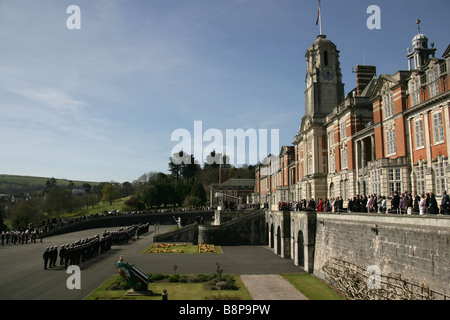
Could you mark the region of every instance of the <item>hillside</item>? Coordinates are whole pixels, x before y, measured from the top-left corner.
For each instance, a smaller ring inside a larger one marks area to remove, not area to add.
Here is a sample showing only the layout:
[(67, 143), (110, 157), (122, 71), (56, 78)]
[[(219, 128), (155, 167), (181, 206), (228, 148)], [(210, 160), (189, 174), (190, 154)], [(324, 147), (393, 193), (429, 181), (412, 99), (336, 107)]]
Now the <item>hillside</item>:
[[(51, 177), (40, 177), (26, 176), (12, 175), (0, 174), (0, 193), (13, 194), (36, 192), (42, 191), (45, 187), (47, 180), (51, 179)], [(75, 187), (81, 187), (83, 184), (88, 183), (92, 186), (98, 185), (100, 182), (77, 181), (65, 179), (56, 179), (57, 185), (63, 187), (68, 186), (70, 181), (74, 182)]]

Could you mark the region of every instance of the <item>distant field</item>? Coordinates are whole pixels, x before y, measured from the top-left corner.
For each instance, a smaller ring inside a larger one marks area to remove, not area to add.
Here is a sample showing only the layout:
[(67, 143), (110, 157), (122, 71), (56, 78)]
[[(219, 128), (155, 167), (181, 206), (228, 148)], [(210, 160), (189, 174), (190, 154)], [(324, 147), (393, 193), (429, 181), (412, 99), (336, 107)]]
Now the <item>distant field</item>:
[[(12, 175), (0, 174), (0, 193), (10, 193), (33, 192), (43, 190), (47, 181), (52, 177), (40, 177), (24, 176)], [(98, 185), (100, 182), (94, 182), (76, 181), (72, 180), (76, 187), (81, 187), (84, 183), (88, 183), (92, 186)], [(58, 186), (68, 186), (71, 180), (65, 179), (59, 179), (55, 178)]]

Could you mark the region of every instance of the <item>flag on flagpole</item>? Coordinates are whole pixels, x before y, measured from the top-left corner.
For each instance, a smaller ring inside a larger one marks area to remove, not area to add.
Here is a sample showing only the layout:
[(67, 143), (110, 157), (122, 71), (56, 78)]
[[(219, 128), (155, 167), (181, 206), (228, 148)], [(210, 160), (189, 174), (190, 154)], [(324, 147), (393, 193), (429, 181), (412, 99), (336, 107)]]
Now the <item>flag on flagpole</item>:
[(316, 24), (317, 26), (319, 22), (320, 12), (320, 8), (319, 8), (316, 22)]
[(319, 6), (316, 22), (316, 27), (318, 25), (320, 16), (320, 0), (319, 2)]
[(321, 0), (318, 0), (318, 13), (316, 21), (316, 27), (319, 23), (320, 27), (320, 34), (322, 34), (322, 29), (321, 12)]

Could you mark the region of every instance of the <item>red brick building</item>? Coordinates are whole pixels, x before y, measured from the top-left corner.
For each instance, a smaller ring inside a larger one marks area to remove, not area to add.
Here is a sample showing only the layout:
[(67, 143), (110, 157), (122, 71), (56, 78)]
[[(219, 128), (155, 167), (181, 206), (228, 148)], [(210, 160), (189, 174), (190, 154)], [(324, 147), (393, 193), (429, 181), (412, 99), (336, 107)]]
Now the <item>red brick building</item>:
[(394, 191), (415, 191), (419, 193), (432, 192), (439, 198), (450, 182), (450, 168), (447, 164), (450, 151), (450, 82), (449, 78), (450, 58), (450, 45), (439, 59), (435, 57), (436, 50), (433, 44), (429, 45), (427, 37), (419, 32), (412, 40), (412, 49), (408, 49), (407, 56), (410, 70), (399, 70), (391, 74), (376, 75), (376, 66), (356, 66), (355, 70), (357, 87), (345, 95), (339, 63), (339, 52), (334, 44), (323, 35), (319, 35), (306, 53), (307, 67), (305, 98), (305, 113), (298, 133), (294, 138), (293, 146), (283, 146), (279, 155), (271, 158), (256, 169), (256, 178), (253, 202), (276, 204), (281, 201), (297, 201), (310, 198), (330, 198), (341, 196), (346, 200), (357, 195), (375, 193), (389, 198)]

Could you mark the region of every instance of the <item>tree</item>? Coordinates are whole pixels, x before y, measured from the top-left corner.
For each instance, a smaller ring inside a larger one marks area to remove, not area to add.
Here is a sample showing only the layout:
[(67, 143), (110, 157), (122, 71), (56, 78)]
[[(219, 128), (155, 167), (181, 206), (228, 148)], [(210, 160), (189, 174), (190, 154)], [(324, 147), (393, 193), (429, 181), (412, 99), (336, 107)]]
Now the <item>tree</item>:
[(67, 209), (69, 204), (71, 200), (72, 194), (69, 190), (57, 187), (53, 187), (47, 192), (46, 197), (46, 206), (49, 213), (54, 214), (58, 217)]
[(191, 183), (193, 182), (196, 175), (200, 170), (201, 168), (197, 161), (195, 159), (193, 155), (190, 155), (190, 161), (182, 165), (181, 172), (182, 177), (186, 183)]
[(19, 203), (14, 206), (11, 211), (12, 211), (11, 216), (12, 226), (14, 229), (18, 229), (21, 227), (25, 227), (31, 224), (38, 224), (42, 220), (43, 216), (40, 212), (42, 201), (38, 199), (34, 200), (30, 200)]
[(136, 210), (143, 210), (145, 209), (145, 205), (138, 197), (134, 196), (132, 196), (124, 202), (126, 206)]
[(122, 197), (126, 197), (132, 195), (134, 193), (134, 189), (132, 184), (129, 182), (124, 182), (122, 185)]
[(207, 199), (206, 193), (205, 189), (203, 185), (200, 181), (196, 181), (192, 187), (190, 195), (199, 199), (200, 201), (200, 205), (204, 205)]
[(88, 183), (84, 183), (82, 186), (82, 187), (86, 194), (88, 194), (92, 192), (92, 186)]
[(199, 164), (195, 159), (193, 155), (190, 155), (182, 151), (178, 153), (174, 153), (170, 159), (169, 166), (169, 170), (177, 182), (183, 179), (187, 183), (193, 183), (194, 178), (201, 168)]
[(89, 207), (89, 206), (93, 207), (98, 203), (99, 199), (98, 195), (94, 193), (85, 193), (84, 196), (84, 202), (86, 206), (86, 209), (90, 208)]
[(202, 205), (202, 204), (201, 200), (198, 197), (190, 195), (186, 197), (183, 203), (183, 206), (186, 207), (197, 207)]
[(57, 183), (56, 179), (52, 177), (52, 178), (47, 180), (46, 183), (45, 192), (46, 192), (55, 187), (57, 187)]
[(6, 205), (2, 203), (0, 203), (0, 233), (1, 231), (5, 231), (7, 230), (7, 226), (4, 223), (3, 218), (6, 214)]
[(141, 190), (139, 196), (140, 201), (144, 203), (147, 208), (150, 208), (155, 205), (159, 205), (161, 202), (158, 203), (158, 193), (157, 189), (154, 185), (147, 183)]
[(218, 169), (221, 163), (222, 159), (222, 154), (218, 153), (214, 150), (206, 157), (204, 165), (204, 169), (209, 168), (211, 168)]
[(170, 171), (172, 176), (174, 177), (177, 182), (181, 180), (181, 172), (183, 164), (186, 160), (184, 151), (179, 151), (181, 152), (175, 153), (170, 157), (169, 167), (169, 171)]
[(103, 187), (102, 192), (102, 201), (109, 201), (110, 205), (111, 205), (113, 201), (119, 198), (120, 194), (114, 184), (110, 183), (106, 183)]

